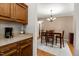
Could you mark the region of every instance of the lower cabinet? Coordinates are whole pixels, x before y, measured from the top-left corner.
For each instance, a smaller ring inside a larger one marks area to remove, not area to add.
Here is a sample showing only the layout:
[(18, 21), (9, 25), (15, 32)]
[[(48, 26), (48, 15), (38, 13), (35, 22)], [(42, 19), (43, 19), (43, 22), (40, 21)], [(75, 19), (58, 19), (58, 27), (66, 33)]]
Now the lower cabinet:
[[(30, 38), (27, 40), (28, 39), (24, 40), (23, 40), (19, 42), (20, 46), (20, 51), (22, 56), (32, 56), (32, 39)], [(26, 45), (26, 43), (27, 43), (27, 44)]]
[(15, 43), (14, 43), (0, 47), (0, 55), (5, 56), (17, 56), (18, 55), (17, 44)]
[(30, 39), (26, 39), (15, 43), (10, 44), (0, 47), (0, 55), (3, 56), (32, 56), (32, 38), (28, 38)]
[(32, 56), (32, 44), (30, 42), (27, 46), (23, 47), (21, 47), (21, 55), (23, 56), (27, 56), (25, 55), (29, 56)]

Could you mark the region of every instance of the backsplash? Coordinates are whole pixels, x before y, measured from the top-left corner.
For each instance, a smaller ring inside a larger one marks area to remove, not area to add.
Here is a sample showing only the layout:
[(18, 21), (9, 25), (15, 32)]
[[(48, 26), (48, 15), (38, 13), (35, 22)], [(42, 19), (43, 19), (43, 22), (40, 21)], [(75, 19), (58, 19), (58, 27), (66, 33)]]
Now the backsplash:
[(21, 30), (23, 25), (22, 24), (13, 22), (3, 21), (0, 20), (0, 37), (4, 37), (5, 31), (5, 27), (12, 27), (13, 29), (13, 34), (15, 35), (19, 34)]

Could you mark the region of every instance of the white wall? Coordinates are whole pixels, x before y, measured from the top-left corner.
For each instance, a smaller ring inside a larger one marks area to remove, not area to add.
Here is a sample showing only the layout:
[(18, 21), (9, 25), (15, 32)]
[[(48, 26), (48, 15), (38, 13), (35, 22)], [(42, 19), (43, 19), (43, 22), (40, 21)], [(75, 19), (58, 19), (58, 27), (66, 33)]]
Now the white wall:
[(75, 31), (74, 42), (75, 51), (75, 55), (78, 55), (79, 57), (79, 3), (75, 3), (74, 6), (75, 11), (74, 14), (74, 26), (75, 30), (73, 31)]
[(73, 16), (65, 16), (63, 17), (56, 17), (58, 18), (54, 21), (53, 22), (45, 21), (42, 23), (42, 28), (45, 30), (55, 30), (55, 32), (62, 32), (64, 29), (65, 33), (65, 35), (64, 35), (66, 40), (67, 39), (69, 38), (69, 33), (72, 32), (73, 32)]
[(26, 32), (33, 33), (33, 55), (37, 55), (37, 4), (29, 3), (28, 6), (28, 25), (26, 27)]
[(37, 34), (38, 36), (37, 37), (39, 38), (39, 23), (37, 23)]

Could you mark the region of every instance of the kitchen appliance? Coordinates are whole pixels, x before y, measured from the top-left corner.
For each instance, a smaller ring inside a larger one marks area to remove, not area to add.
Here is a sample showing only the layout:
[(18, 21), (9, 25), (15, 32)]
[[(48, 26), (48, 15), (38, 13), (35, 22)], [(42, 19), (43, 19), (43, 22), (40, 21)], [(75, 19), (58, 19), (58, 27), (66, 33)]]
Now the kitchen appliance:
[(13, 37), (12, 31), (13, 33), (13, 28), (11, 27), (5, 27), (5, 38), (9, 38)]

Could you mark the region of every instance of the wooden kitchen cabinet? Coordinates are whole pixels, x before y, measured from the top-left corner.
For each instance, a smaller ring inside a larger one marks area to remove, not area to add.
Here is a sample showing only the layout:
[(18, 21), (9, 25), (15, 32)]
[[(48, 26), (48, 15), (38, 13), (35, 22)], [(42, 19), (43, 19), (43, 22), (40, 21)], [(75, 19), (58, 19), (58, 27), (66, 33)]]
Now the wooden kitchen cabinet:
[(28, 22), (28, 6), (22, 3), (0, 3), (0, 19), (2, 19), (10, 21), (18, 22), (23, 24), (27, 24)]
[(0, 55), (5, 56), (17, 56), (18, 55), (17, 44), (15, 43), (14, 43), (0, 47)]
[(15, 3), (11, 3), (11, 18), (15, 20), (16, 18), (16, 14), (15, 7)]
[(32, 38), (28, 38), (28, 39), (21, 40), (21, 41), (10, 44), (3, 46), (0, 47), (0, 55), (3, 56), (32, 56)]
[(32, 43), (28, 43), (30, 44), (26, 44), (28, 45), (24, 47), (22, 45), (21, 47), (21, 55), (24, 56), (32, 56)]
[[(20, 42), (20, 50), (21, 48), (20, 52), (21, 50), (21, 55), (24, 56), (32, 56), (32, 38), (30, 38), (25, 40), (24, 40)], [(26, 43), (27, 43), (27, 44), (26, 45)]]
[(15, 20), (14, 21), (24, 24), (27, 24), (28, 22), (28, 17), (27, 19), (28, 15), (28, 8), (25, 4), (17, 3), (12, 3), (11, 6), (11, 18)]
[(10, 4), (8, 3), (0, 3), (0, 19), (5, 19), (10, 18)]
[(27, 12), (26, 11), (26, 6), (25, 6), (21, 4), (16, 4), (15, 7), (16, 11), (15, 9), (16, 13), (16, 17), (17, 21), (24, 23), (26, 23), (26, 19), (27, 21), (26, 16)]

